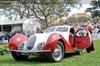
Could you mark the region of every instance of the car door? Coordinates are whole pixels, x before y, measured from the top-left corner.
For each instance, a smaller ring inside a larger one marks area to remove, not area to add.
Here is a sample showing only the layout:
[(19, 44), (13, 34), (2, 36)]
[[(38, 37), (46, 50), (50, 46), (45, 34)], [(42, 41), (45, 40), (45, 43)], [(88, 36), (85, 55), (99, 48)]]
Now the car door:
[(75, 31), (72, 27), (69, 32), (70, 33), (69, 36), (69, 42), (73, 48), (74, 46), (75, 48), (74, 40), (75, 36), (74, 38), (75, 34)]
[(88, 48), (90, 46), (91, 42), (91, 37), (89, 31), (88, 31), (84, 29), (80, 29), (76, 32), (75, 37), (75, 46), (77, 49), (81, 49)]

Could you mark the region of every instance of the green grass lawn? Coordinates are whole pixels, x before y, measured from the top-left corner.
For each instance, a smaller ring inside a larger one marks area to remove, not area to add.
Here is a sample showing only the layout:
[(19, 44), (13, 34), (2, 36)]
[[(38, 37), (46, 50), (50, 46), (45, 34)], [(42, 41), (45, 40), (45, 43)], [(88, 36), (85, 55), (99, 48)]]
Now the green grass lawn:
[(64, 58), (61, 62), (53, 63), (45, 59), (44, 61), (44, 59), (40, 59), (35, 57), (36, 58), (32, 57), (25, 61), (16, 61), (12, 58), (10, 54), (2, 55), (0, 57), (0, 66), (100, 66), (100, 40), (96, 40), (98, 41), (94, 41), (95, 49), (95, 51), (90, 53), (88, 53), (85, 51), (83, 51), (81, 55), (72, 55), (72, 53), (69, 57), (69, 55)]

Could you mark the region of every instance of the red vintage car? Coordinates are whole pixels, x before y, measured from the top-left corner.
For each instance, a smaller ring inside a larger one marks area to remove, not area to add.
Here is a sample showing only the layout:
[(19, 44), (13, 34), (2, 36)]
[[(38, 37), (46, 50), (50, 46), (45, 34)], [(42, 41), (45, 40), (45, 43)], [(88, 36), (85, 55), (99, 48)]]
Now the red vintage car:
[(83, 28), (78, 30), (75, 33), (75, 29), (72, 27), (67, 25), (65, 26), (55, 26), (48, 28), (42, 33), (38, 33), (34, 34), (31, 36), (29, 38), (22, 34), (17, 34), (12, 37), (9, 42), (9, 48), (11, 52), (12, 56), (15, 60), (24, 60), (28, 58), (29, 56), (30, 55), (35, 54), (33, 53), (40, 55), (44, 57), (45, 56), (46, 56), (52, 61), (56, 62), (60, 61), (64, 58), (64, 54), (67, 53), (75, 53), (79, 54), (82, 50), (87, 48), (91, 46), (92, 40), (90, 32), (84, 29)]

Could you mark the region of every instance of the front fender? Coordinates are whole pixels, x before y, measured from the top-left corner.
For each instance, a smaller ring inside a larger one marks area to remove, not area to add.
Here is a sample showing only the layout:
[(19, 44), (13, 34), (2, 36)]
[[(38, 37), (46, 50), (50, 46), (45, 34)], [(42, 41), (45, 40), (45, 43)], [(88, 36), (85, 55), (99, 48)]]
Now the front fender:
[(54, 33), (50, 35), (45, 46), (44, 47), (45, 50), (49, 50), (54, 51), (54, 49), (55, 49), (59, 39), (61, 38), (59, 34), (58, 33)]
[(54, 33), (50, 35), (47, 41), (47, 43), (44, 47), (45, 50), (51, 50), (53, 52), (54, 51), (59, 40), (63, 42), (65, 44), (63, 44), (65, 48), (64, 47), (65, 51), (69, 52), (69, 53), (74, 51), (74, 48), (69, 44), (67, 40), (65, 40), (63, 36), (57, 33)]
[(28, 40), (28, 37), (24, 36), (26, 35), (21, 34), (17, 34), (15, 35), (10, 39), (8, 47), (10, 48), (8, 49), (14, 50), (18, 50), (18, 48), (19, 44), (23, 42)]

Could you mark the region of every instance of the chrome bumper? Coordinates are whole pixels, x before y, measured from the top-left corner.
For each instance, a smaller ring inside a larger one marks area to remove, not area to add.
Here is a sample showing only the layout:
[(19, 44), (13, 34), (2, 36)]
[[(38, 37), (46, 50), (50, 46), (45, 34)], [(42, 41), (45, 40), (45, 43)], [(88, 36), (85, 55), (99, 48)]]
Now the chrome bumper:
[(25, 53), (34, 53), (45, 52), (51, 52), (51, 50), (40, 50), (36, 51), (26, 50), (12, 50), (8, 49), (8, 51), (12, 51)]

